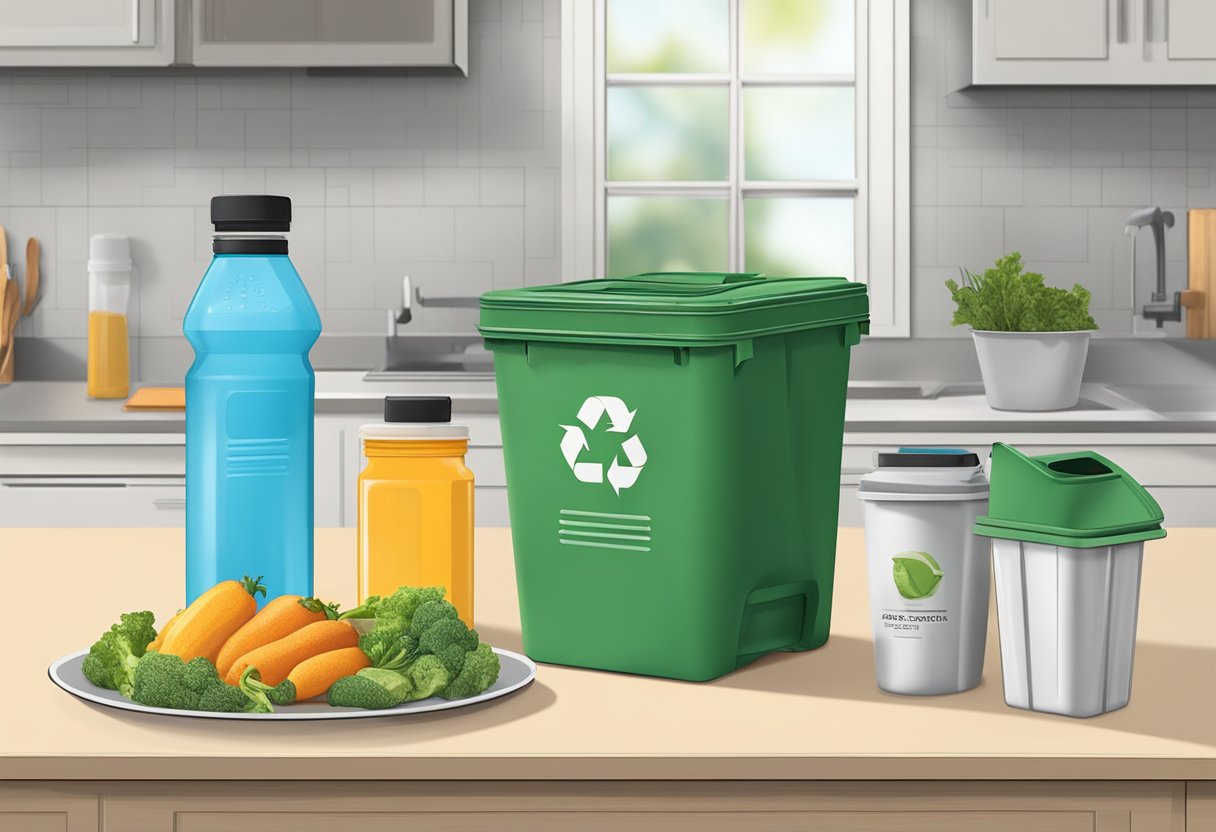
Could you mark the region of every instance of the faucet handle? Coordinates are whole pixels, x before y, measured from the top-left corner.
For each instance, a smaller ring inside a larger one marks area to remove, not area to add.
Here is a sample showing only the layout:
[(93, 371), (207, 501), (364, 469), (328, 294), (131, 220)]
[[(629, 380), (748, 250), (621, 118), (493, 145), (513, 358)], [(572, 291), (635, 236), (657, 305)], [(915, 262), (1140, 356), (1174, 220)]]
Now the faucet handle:
[(402, 286), (402, 301), (400, 309), (395, 316), (395, 324), (404, 324), (409, 323), (412, 318), (411, 305), (411, 285), (409, 275), (403, 277)]

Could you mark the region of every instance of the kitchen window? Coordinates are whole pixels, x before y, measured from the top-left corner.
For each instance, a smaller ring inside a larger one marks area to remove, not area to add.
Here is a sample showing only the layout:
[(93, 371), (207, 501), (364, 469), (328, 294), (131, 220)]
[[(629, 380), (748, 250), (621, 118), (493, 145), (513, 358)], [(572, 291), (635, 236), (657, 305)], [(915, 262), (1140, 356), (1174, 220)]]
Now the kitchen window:
[(909, 335), (908, 156), (908, 8), (897, 0), (566, 0), (563, 6), (563, 147), (564, 269), (567, 280), (659, 270), (758, 271), (773, 275), (841, 275), (869, 283), (874, 335)]

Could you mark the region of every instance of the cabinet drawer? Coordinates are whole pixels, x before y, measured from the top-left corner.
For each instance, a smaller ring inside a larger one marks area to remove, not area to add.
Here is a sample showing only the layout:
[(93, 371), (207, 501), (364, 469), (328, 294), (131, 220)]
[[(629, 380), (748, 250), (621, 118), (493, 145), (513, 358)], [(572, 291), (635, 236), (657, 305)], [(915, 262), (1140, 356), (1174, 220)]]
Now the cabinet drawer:
[(97, 528), (136, 527), (183, 527), (185, 514), (185, 488), (183, 479), (150, 479), (144, 482), (100, 477), (86, 480), (67, 478), (23, 478), (7, 477), (0, 479), (0, 527)]
[(100, 476), (111, 477), (136, 476), (183, 477), (185, 470), (185, 444), (167, 445), (163, 444), (149, 445), (66, 445), (42, 444), (0, 445), (0, 477), (15, 476)]

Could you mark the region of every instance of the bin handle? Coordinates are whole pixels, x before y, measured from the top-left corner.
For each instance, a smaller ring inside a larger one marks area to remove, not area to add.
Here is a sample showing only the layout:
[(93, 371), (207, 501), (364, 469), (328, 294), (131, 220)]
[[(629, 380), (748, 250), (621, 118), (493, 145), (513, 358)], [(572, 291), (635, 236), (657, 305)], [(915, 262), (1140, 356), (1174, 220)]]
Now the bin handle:
[(696, 285), (711, 286), (755, 282), (762, 281), (766, 276), (762, 273), (724, 273), (702, 272), (655, 272), (651, 273), (642, 273), (624, 277), (618, 279), (628, 281), (684, 285)]

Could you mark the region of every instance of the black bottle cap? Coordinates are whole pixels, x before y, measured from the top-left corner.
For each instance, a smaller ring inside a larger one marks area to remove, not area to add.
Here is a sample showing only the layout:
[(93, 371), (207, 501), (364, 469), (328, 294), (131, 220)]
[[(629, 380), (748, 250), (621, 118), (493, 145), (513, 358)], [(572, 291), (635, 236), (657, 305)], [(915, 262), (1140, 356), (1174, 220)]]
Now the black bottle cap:
[(217, 232), (285, 232), (290, 230), (291, 214), (291, 201), (289, 197), (268, 195), (224, 195), (213, 197), (210, 204), (211, 221)]
[(384, 403), (384, 420), (389, 423), (449, 423), (451, 419), (451, 398), (444, 396), (386, 396)]

